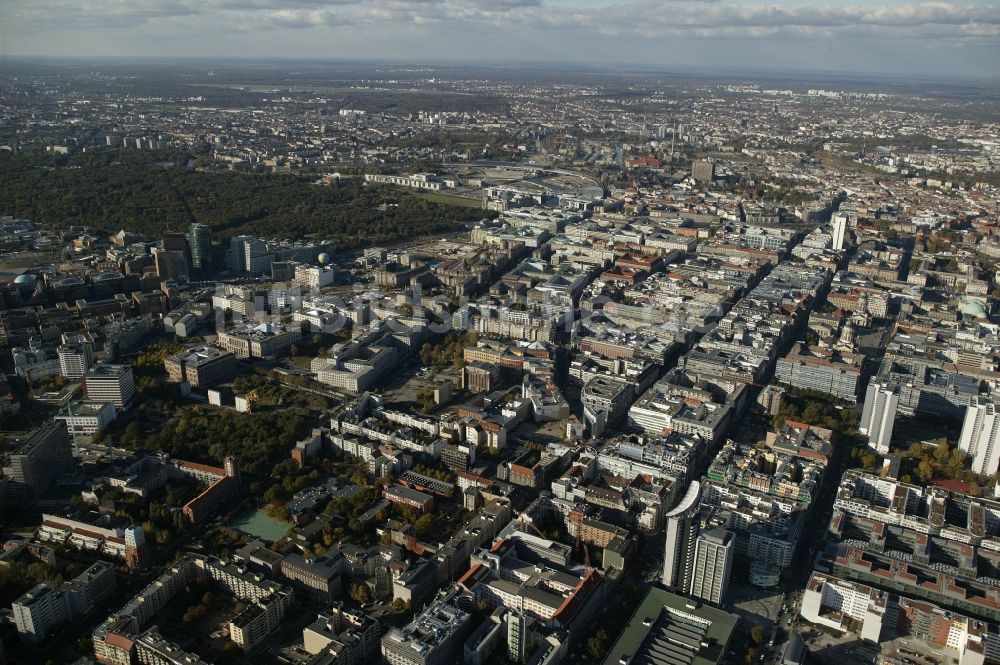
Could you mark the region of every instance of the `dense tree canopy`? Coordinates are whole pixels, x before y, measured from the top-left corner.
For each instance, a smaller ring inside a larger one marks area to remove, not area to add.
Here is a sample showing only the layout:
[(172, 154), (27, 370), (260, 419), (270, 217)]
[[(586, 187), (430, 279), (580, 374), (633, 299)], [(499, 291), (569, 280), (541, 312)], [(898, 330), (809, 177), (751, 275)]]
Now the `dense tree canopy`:
[(44, 154), (0, 155), (0, 214), (33, 219), (36, 223), (54, 228), (85, 224), (113, 232), (123, 228), (157, 238), (166, 230), (183, 230), (194, 221), (211, 226), (219, 238), (240, 234), (295, 239), (311, 236), (332, 241), (342, 248), (388, 243), (416, 236), (453, 231), (463, 222), (478, 220), (483, 214), (477, 210), (433, 202), (407, 192), (366, 186), (358, 179), (331, 185), (315, 184), (315, 176), (227, 171), (202, 171), (185, 168), (191, 156), (185, 153), (159, 153), (121, 150), (96, 153), (83, 153), (57, 158)]
[[(250, 473), (268, 474), (278, 461), (286, 457), (293, 445), (309, 431), (309, 411), (298, 408), (287, 409), (279, 419), (272, 413), (244, 414), (228, 410), (198, 406), (186, 408), (156, 431), (142, 434), (141, 444), (146, 448), (165, 451), (175, 458), (218, 464), (227, 456), (235, 456), (244, 470)], [(122, 443), (130, 435), (126, 430)]]
[(789, 419), (815, 426), (827, 428), (839, 434), (841, 438), (853, 436), (857, 430), (857, 411), (849, 408), (838, 408), (840, 402), (833, 396), (822, 392), (785, 386), (786, 392), (782, 398), (782, 402), (777, 415), (773, 418), (772, 425), (775, 431), (780, 430), (784, 421)]

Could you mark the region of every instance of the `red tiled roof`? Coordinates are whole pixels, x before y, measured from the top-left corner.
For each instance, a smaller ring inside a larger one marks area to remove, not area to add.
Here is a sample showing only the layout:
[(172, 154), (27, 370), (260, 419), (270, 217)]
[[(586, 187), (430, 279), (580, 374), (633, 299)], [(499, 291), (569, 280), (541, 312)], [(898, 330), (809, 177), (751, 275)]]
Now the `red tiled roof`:
[[(568, 623), (584, 601), (581, 596), (589, 595), (589, 588), (597, 584), (597, 573), (593, 570), (589, 570), (553, 615), (553, 618), (559, 618), (564, 624)], [(586, 594), (583, 593), (587, 590)]]
[(73, 534), (82, 536), (97, 540), (104, 540), (105, 537), (95, 532), (90, 531), (83, 529), (73, 529)]
[(105, 639), (105, 643), (113, 647), (127, 651), (131, 651), (134, 643), (131, 639), (117, 633), (109, 633)]
[(503, 540), (499, 540), (493, 544), (490, 551), (495, 553), (508, 546), (510, 542), (506, 539), (501, 539)]
[(182, 468), (194, 470), (221, 476), (225, 475), (225, 471), (223, 468), (187, 461), (179, 461), (178, 465)]
[(236, 479), (229, 477), (225, 477), (211, 485), (198, 495), (185, 504), (184, 508), (195, 508), (214, 494), (228, 488)]
[(959, 492), (966, 493), (971, 489), (969, 484), (955, 479), (941, 479), (933, 481), (933, 484), (948, 490)]
[(474, 576), (477, 571), (483, 566), (477, 563), (473, 566), (458, 580), (458, 584), (464, 585), (470, 578)]

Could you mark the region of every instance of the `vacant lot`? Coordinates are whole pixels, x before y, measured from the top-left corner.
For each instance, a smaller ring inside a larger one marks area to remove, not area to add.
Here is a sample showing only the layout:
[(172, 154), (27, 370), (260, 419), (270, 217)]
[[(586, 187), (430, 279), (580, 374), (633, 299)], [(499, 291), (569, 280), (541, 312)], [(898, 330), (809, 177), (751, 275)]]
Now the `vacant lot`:
[(429, 202), (473, 208), (481, 208), (482, 204), (481, 200), (477, 198), (471, 198), (456, 195), (439, 193), (422, 193), (418, 195)]

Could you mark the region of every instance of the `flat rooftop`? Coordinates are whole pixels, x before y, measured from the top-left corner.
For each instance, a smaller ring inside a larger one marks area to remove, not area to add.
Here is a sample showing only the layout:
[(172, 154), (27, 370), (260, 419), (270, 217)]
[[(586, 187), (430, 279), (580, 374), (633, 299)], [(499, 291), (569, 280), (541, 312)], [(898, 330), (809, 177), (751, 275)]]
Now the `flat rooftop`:
[(219, 358), (232, 355), (230, 352), (213, 347), (203, 346), (190, 348), (169, 357), (169, 360), (177, 362), (183, 362), (187, 365), (198, 365), (210, 362)]
[(117, 378), (131, 371), (131, 367), (127, 365), (120, 365), (100, 364), (91, 368), (86, 374), (86, 379), (97, 378)]
[(631, 665), (715, 665), (721, 661), (738, 620), (734, 615), (654, 587), (650, 589), (608, 653), (603, 665), (617, 665), (621, 662), (627, 662)]

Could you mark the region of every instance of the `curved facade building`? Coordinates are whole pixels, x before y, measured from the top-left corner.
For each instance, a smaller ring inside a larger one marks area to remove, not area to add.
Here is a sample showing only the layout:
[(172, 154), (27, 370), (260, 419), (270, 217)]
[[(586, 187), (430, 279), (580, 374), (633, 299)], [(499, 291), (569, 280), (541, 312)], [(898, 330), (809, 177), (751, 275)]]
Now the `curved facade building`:
[(683, 498), (665, 517), (666, 540), (662, 582), (667, 588), (682, 593), (688, 593), (694, 568), (695, 546), (700, 528), (699, 512), (701, 488), (699, 482), (691, 482)]

